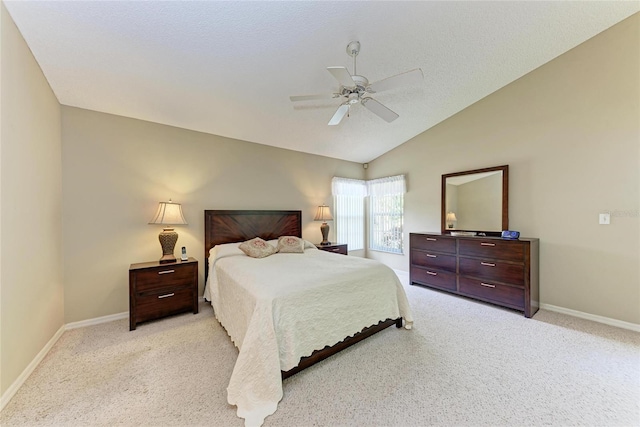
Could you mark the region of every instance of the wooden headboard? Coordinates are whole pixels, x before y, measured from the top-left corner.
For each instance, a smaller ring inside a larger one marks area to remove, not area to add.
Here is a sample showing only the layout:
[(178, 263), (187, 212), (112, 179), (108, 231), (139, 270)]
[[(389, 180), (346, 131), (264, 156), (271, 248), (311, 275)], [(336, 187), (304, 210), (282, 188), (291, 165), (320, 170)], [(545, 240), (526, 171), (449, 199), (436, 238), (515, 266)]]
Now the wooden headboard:
[(210, 249), (216, 245), (221, 244), (246, 241), (256, 237), (266, 240), (276, 239), (284, 235), (302, 237), (301, 211), (234, 210), (204, 210), (205, 239), (205, 282), (208, 276), (208, 259)]

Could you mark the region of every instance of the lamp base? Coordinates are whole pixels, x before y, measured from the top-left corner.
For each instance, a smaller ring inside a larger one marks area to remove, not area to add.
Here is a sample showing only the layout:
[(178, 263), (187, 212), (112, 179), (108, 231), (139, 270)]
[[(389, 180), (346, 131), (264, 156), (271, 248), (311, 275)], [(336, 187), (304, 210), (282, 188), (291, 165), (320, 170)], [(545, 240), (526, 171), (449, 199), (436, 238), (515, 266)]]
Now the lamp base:
[(171, 255), (163, 255), (163, 256), (159, 261), (160, 264), (173, 263), (177, 262), (177, 260), (175, 256)]
[(175, 263), (176, 259), (174, 255), (174, 250), (176, 243), (178, 239), (178, 233), (175, 232), (173, 228), (165, 228), (159, 235), (159, 240), (162, 248), (163, 254), (162, 258), (159, 261), (160, 264), (171, 263)]
[(329, 230), (330, 228), (326, 222), (325, 222), (320, 227), (322, 235), (322, 242), (319, 244), (323, 246), (328, 245), (332, 244), (328, 240), (328, 236)]

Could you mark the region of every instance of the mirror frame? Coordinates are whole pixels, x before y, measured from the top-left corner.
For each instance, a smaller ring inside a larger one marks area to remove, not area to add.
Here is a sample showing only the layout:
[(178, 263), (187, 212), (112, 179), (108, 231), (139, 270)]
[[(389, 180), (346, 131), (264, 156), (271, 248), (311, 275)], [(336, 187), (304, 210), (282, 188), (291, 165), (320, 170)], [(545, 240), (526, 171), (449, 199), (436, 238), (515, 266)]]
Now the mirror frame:
[(501, 231), (489, 230), (454, 230), (457, 231), (471, 231), (481, 233), (483, 233), (488, 236), (500, 236), (502, 230), (506, 230), (508, 230), (509, 219), (508, 216), (508, 165), (499, 166), (452, 173), (442, 175), (441, 200), (441, 234), (450, 234), (450, 230), (446, 229), (446, 179), (450, 177), (454, 177), (479, 173), (498, 171), (502, 171), (502, 229)]

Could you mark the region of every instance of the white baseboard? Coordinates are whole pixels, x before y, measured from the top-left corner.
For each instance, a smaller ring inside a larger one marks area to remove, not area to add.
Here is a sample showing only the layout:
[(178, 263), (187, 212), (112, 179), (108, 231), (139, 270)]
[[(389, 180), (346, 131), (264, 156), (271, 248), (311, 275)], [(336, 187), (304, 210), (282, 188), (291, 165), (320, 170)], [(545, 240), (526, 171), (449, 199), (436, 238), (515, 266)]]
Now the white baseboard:
[(606, 317), (587, 313), (562, 307), (556, 306), (549, 304), (541, 303), (539, 308), (568, 315), (605, 324), (633, 331), (640, 332), (640, 324), (637, 324)]
[(16, 393), (45, 357), (62, 335), (66, 329), (65, 325), (62, 325), (53, 336), (24, 370), (20, 375), (2, 395), (0, 398), (0, 411), (5, 407)]
[(119, 313), (86, 320), (68, 323), (65, 326), (65, 330), (69, 330), (78, 328), (100, 324), (122, 319), (129, 318), (129, 312), (123, 312)]

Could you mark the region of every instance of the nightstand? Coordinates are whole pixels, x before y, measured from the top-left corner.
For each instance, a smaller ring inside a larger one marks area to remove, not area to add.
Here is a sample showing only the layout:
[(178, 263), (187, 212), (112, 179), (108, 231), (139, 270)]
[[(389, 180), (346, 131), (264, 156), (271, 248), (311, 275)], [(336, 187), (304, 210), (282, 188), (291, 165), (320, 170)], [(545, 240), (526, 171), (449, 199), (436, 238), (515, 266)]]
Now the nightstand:
[(168, 263), (150, 262), (131, 264), (129, 271), (130, 323), (130, 330), (135, 330), (138, 323), (163, 317), (187, 311), (193, 311), (194, 315), (198, 313), (198, 261), (191, 257), (186, 261), (178, 261), (174, 263)]
[(336, 253), (346, 255), (348, 254), (348, 251), (347, 244), (343, 244), (333, 243), (335, 244), (323, 245), (319, 244), (315, 244), (315, 246), (319, 249), (324, 251)]

